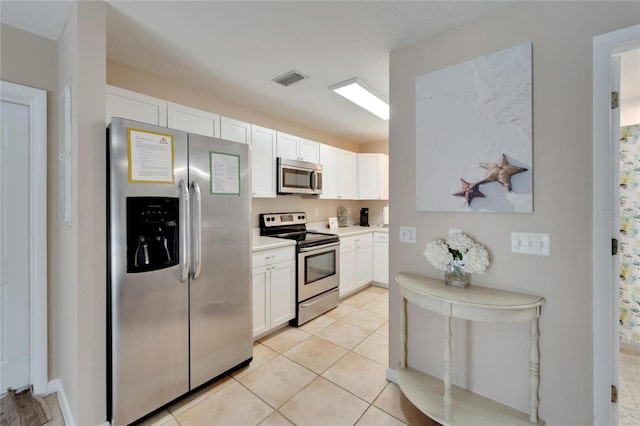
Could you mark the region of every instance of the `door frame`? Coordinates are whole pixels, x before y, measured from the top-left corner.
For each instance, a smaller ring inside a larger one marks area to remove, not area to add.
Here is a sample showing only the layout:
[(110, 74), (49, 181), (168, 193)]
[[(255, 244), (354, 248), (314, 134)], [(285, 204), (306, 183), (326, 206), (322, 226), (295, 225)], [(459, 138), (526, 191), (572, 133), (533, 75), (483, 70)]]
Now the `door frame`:
[(617, 314), (614, 310), (614, 258), (611, 254), (612, 223), (618, 219), (617, 210), (614, 211), (613, 188), (614, 181), (611, 142), (610, 99), (612, 70), (611, 56), (637, 47), (640, 42), (640, 24), (593, 37), (592, 140), (593, 169), (592, 180), (593, 189), (592, 216), (592, 286), (593, 332), (593, 424), (612, 424), (614, 412), (611, 401), (611, 386), (613, 382), (615, 362), (612, 349), (616, 335), (613, 324), (617, 324)]
[(47, 141), (47, 91), (3, 81), (0, 81), (0, 100), (28, 106), (30, 114), (29, 166), (29, 233), (30, 257), (29, 261), (30, 311), (30, 380), (35, 394), (46, 394), (48, 390), (48, 373), (47, 369), (48, 357), (47, 326)]

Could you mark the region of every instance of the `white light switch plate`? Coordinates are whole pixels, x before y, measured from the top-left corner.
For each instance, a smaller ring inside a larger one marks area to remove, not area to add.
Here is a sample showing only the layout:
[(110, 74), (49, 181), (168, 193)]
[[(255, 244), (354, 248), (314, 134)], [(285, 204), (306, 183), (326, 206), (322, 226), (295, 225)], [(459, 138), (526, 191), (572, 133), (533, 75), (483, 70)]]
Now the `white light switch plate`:
[(400, 231), (400, 242), (411, 243), (416, 243), (416, 229), (415, 227), (405, 226), (401, 226), (399, 227)]
[(511, 235), (511, 252), (514, 253), (544, 256), (550, 256), (550, 234), (542, 233), (534, 233), (512, 232)]

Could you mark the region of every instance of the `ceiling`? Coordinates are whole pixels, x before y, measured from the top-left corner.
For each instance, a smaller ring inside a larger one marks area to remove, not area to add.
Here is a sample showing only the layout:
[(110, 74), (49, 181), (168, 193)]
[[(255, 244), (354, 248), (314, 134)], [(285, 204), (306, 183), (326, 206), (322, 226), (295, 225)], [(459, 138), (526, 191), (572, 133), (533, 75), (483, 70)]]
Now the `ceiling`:
[[(109, 58), (137, 68), (149, 71), (225, 99), (358, 143), (388, 139), (388, 121), (384, 121), (328, 90), (329, 86), (357, 76), (388, 98), (389, 90), (389, 53), (393, 50), (408, 45), (505, 7), (510, 2), (406, 1), (254, 1), (107, 1), (107, 53)], [(0, 20), (4, 23), (57, 40), (60, 34), (72, 1), (6, 1), (0, 1)], [(273, 78), (291, 70), (296, 70), (309, 77), (286, 88), (273, 82)]]
[[(328, 90), (329, 86), (357, 76), (388, 98), (389, 90), (389, 56), (390, 52), (509, 6), (512, 2), (454, 1), (120, 1), (107, 1), (107, 56), (113, 60), (151, 72), (222, 98), (358, 143), (388, 139), (388, 122), (380, 119)], [(0, 1), (0, 22), (55, 40), (59, 38), (73, 1)], [(640, 50), (623, 59), (622, 97), (640, 99), (640, 86), (636, 77), (640, 69)], [(271, 79), (291, 70), (296, 70), (310, 77), (288, 87), (277, 85)]]

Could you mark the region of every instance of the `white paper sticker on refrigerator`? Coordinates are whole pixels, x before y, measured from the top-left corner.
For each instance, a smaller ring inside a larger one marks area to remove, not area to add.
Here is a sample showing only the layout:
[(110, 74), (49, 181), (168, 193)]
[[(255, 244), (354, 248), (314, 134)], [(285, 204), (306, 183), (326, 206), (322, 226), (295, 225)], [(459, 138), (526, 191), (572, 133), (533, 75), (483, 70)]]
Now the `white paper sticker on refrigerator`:
[(128, 128), (129, 182), (158, 183), (174, 184), (174, 168), (173, 135), (132, 128)]
[(210, 154), (210, 174), (211, 178), (210, 189), (210, 194), (219, 194), (240, 195), (240, 159), (239, 155), (216, 152), (211, 151)]

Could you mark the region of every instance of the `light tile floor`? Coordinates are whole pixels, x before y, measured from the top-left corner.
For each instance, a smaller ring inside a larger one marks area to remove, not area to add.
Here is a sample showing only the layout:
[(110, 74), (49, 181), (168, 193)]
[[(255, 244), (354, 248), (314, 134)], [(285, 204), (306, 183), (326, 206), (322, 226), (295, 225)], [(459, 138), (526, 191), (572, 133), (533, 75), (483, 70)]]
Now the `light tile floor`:
[(619, 382), (620, 386), (619, 393), (619, 426), (635, 426), (640, 425), (640, 352), (630, 351), (624, 349), (620, 351), (620, 378)]
[(250, 365), (225, 377), (143, 422), (143, 426), (207, 426), (211, 425), (240, 426), (260, 425), (265, 426), (296, 425), (300, 426), (381, 425), (437, 425), (405, 399), (396, 384), (387, 381), (385, 377), (388, 361), (388, 293), (386, 289), (369, 287), (340, 302), (338, 307), (298, 328), (288, 327), (255, 343), (253, 360)]

